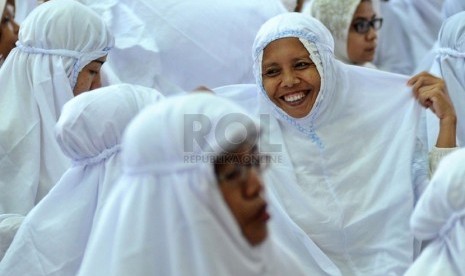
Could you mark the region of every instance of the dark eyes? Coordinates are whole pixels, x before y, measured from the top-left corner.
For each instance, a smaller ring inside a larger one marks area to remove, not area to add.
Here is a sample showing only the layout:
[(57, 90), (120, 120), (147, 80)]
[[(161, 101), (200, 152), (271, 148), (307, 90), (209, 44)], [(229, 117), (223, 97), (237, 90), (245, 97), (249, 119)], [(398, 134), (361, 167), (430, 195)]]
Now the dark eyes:
[[(263, 76), (269, 77), (273, 77), (279, 75), (282, 69), (280, 67), (276, 66), (273, 66), (269, 68), (265, 70), (264, 71)], [(312, 62), (304, 61), (299, 61), (294, 64), (293, 67), (296, 70), (303, 70), (308, 68), (314, 65)]]
[(2, 18), (2, 24), (6, 24), (6, 23), (10, 22), (10, 17), (8, 16), (6, 16)]

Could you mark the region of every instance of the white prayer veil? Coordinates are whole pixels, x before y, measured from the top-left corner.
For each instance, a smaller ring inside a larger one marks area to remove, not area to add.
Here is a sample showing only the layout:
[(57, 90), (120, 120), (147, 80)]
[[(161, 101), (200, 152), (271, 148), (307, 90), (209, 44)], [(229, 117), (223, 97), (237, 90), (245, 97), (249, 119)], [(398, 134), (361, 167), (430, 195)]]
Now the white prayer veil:
[(410, 222), (414, 233), (416, 237), (422, 240), (432, 240), (430, 242), (405, 275), (419, 275), (423, 276), (434, 275), (465, 275), (465, 172), (464, 168), (465, 160), (465, 149), (460, 149), (445, 157), (441, 162), (432, 179), (430, 184), (416, 206)]
[[(294, 259), (274, 244), (271, 236), (255, 248), (250, 246), (242, 234), (237, 223), (221, 195), (213, 168), (213, 159), (220, 154), (228, 143), (222, 137), (225, 120), (239, 119), (240, 127), (227, 127), (228, 137), (242, 137), (246, 139), (256, 139), (258, 127), (253, 119), (244, 114), (244, 110), (224, 99), (207, 93), (197, 93), (178, 97), (172, 97), (143, 111), (129, 126), (123, 139), (123, 161), (124, 173), (117, 184), (115, 191), (102, 211), (102, 216), (92, 236), (78, 275), (191, 275), (195, 276), (262, 275), (303, 275)], [(194, 133), (201, 134), (196, 139)]]
[(311, 15), (322, 22), (329, 30), (334, 38), (335, 44), (334, 51), (337, 58), (345, 63), (352, 64), (348, 56), (347, 45), (349, 31), (353, 16), (358, 6), (361, 2), (361, 0), (343, 0), (339, 1), (333, 0), (312, 0), (310, 12)]
[[(344, 64), (334, 58), (332, 37), (328, 30), (316, 19), (297, 13), (288, 13), (271, 18), (258, 32), (253, 49), (254, 71), (260, 91), (262, 113), (273, 114), (268, 125), (272, 152), (282, 159), (267, 172), (265, 180), (268, 185), (270, 197), (274, 196), (282, 209), (292, 220), (293, 224), (275, 225), (275, 229), (289, 227), (299, 234), (293, 241), (289, 238), (287, 244), (294, 250), (309, 237), (337, 266), (343, 275), (398, 275), (404, 272), (413, 260), (414, 252), (414, 237), (409, 231), (409, 216), (415, 203), (415, 191), (422, 182), (414, 182), (416, 175), (412, 175), (416, 130), (420, 116), (421, 108), (406, 85), (408, 79), (402, 76), (362, 67)], [(314, 106), (307, 116), (299, 119), (291, 117), (269, 99), (262, 83), (262, 61), (264, 48), (273, 41), (287, 37), (298, 38), (308, 51), (321, 77), (321, 87)], [(321, 265), (324, 270), (326, 265), (333, 271), (329, 262)]]
[(125, 84), (121, 84), (98, 89), (78, 96), (66, 103), (61, 116), (56, 126), (56, 134), (59, 145), (67, 157), (73, 160), (73, 164), (48, 194), (25, 218), (0, 266), (0, 275), (76, 275), (80, 265), (94, 222), (99, 220), (100, 209), (105, 203), (108, 194), (122, 172), (119, 150), (123, 132), (131, 120), (145, 107), (162, 99), (161, 93), (153, 89)]
[(61, 151), (54, 137), (54, 128), (64, 104), (73, 97), (73, 88), (80, 70), (91, 61), (106, 55), (113, 44), (113, 38), (98, 15), (88, 8), (72, 0), (48, 1), (33, 10), (21, 26), (17, 46), (11, 52), (0, 70), (0, 81), (2, 88), (0, 95), (0, 172), (0, 213), (26, 214), (50, 189), (58, 180), (69, 165), (69, 160)]
[[(142, 61), (137, 66), (151, 66), (150, 70), (141, 71), (145, 74), (149, 71), (149, 76), (153, 75), (152, 71), (156, 71), (158, 75), (164, 77), (166, 81), (179, 86), (183, 90), (189, 91), (201, 85), (213, 88), (224, 85), (253, 82), (253, 74), (250, 66), (252, 62), (249, 54), (256, 32), (265, 21), (275, 15), (286, 11), (279, 0), (240, 0), (228, 1), (206, 0), (189, 1), (181, 0), (122, 0), (117, 4), (125, 8), (127, 12), (122, 13), (122, 7), (113, 16), (117, 22), (122, 20), (117, 18), (118, 14), (126, 14), (127, 21), (131, 27), (125, 26), (123, 21), (117, 28), (126, 27), (129, 38), (122, 36), (117, 43), (123, 46), (114, 53), (122, 58), (124, 51), (131, 52), (136, 61)], [(135, 41), (140, 45), (139, 56), (136, 47), (130, 47)], [(115, 64), (120, 71), (124, 63)], [(144, 78), (138, 77), (144, 81), (149, 81)], [(137, 72), (139, 69), (130, 69)]]
[[(465, 67), (465, 10), (445, 20), (439, 34), (439, 46), (436, 52), (436, 57), (431, 68), (430, 72), (444, 79), (447, 87), (448, 93), (455, 109), (457, 116), (457, 143), (459, 147), (465, 147), (465, 77), (464, 73)], [(428, 143), (430, 148), (435, 145), (438, 132), (439, 120), (429, 109), (426, 114), (428, 135)]]

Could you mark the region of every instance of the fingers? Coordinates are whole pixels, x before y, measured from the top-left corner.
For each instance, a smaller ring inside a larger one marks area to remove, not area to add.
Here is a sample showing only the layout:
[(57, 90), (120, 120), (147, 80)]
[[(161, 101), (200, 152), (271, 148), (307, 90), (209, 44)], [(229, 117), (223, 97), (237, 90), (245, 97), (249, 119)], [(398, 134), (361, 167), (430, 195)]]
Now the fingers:
[(431, 85), (432, 86), (427, 86), (419, 88), (418, 91), (417, 98), (420, 104), (426, 108), (430, 108), (436, 115), (440, 119), (442, 119), (450, 116), (455, 117), (455, 111), (452, 102), (448, 96), (441, 88), (437, 86)]
[(414, 86), (417, 84), (420, 86), (427, 85), (431, 85), (436, 83), (442, 81), (442, 79), (435, 76), (427, 72), (424, 71), (410, 78), (407, 84), (410, 86)]

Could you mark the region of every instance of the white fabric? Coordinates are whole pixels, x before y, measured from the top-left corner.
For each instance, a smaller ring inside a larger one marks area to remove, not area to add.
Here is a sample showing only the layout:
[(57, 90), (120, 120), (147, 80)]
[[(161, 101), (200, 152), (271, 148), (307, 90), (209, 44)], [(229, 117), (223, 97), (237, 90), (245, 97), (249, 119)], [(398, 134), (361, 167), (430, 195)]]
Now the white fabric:
[(14, 20), (19, 24), (21, 24), (30, 12), (38, 5), (38, 1), (36, 0), (15, 0), (15, 15)]
[(58, 119), (63, 105), (73, 97), (73, 87), (79, 71), (92, 60), (104, 56), (113, 44), (113, 39), (98, 15), (84, 6), (72, 0), (61, 0), (43, 3), (33, 11), (23, 23), (20, 29), (18, 45), (23, 46), (13, 49), (0, 70), (0, 82), (2, 86), (0, 93), (0, 182), (0, 214), (6, 213), (25, 214), (43, 197), (58, 180), (69, 165), (69, 161), (61, 152), (54, 136), (54, 126)]
[[(444, 79), (450, 97), (455, 109), (457, 116), (457, 144), (460, 148), (465, 146), (465, 77), (463, 73), (465, 70), (465, 10), (445, 20), (439, 35), (439, 47), (436, 51), (436, 56), (430, 72)], [(437, 136), (439, 131), (439, 118), (428, 109), (426, 116), (428, 135), (428, 143), (430, 149), (435, 145)]]
[[(157, 104), (143, 111), (129, 126), (123, 139), (123, 159), (124, 173), (117, 184), (115, 191), (102, 211), (102, 217), (99, 221), (89, 243), (79, 275), (191, 275), (195, 276), (304, 275), (293, 258), (281, 248), (269, 237), (258, 246), (252, 247), (242, 235), (239, 227), (227, 206), (218, 187), (210, 157), (216, 156), (223, 150), (212, 145), (223, 144), (214, 139), (219, 120), (230, 114), (245, 114), (242, 109), (219, 97), (205, 93), (197, 93), (168, 99), (163, 104)], [(195, 120), (208, 119), (212, 124), (204, 139), (199, 142), (195, 155), (204, 159), (193, 163), (184, 159), (192, 153), (184, 147), (186, 139), (193, 138), (186, 135), (185, 114), (193, 114)], [(244, 134), (250, 137), (249, 127), (257, 128), (250, 118), (241, 130), (232, 134)], [(214, 151), (209, 151), (210, 144)]]
[(441, 13), (442, 4), (444, 0), (391, 0), (381, 4), (381, 11), (384, 19), (383, 26), (379, 33), (378, 45), (375, 62), (378, 68), (388, 71), (405, 74), (411, 74), (420, 63), (423, 58), (432, 47), (436, 39), (443, 19)]
[(159, 84), (161, 92), (172, 94), (168, 91), (176, 86), (188, 91), (203, 85), (211, 88), (231, 84), (253, 82), (250, 53), (254, 37), (261, 24), (274, 15), (286, 12), (280, 0), (239, 0), (229, 1), (203, 0), (190, 1), (180, 0), (122, 0), (108, 11), (107, 22), (111, 21), (110, 26), (116, 37), (116, 49), (110, 53), (109, 62), (122, 81), (146, 85)]
[(6, 4), (6, 0), (0, 0), (0, 10), (3, 18), (3, 14)]
[(405, 275), (412, 276), (445, 275), (449, 276), (458, 275), (465, 275), (465, 172), (464, 168), (465, 160), (465, 149), (461, 149), (444, 158), (441, 162), (426, 191), (419, 201), (415, 209), (410, 221), (412, 229), (416, 237), (422, 240), (432, 240), (427, 246)]
[[(421, 108), (406, 85), (407, 77), (356, 66), (346, 65), (333, 58), (333, 41), (329, 32), (320, 22), (310, 17), (296, 13), (289, 13), (272, 18), (258, 32), (254, 45), (254, 71), (260, 90), (262, 112), (271, 113), (276, 120), (270, 120), (271, 144), (282, 146), (274, 153), (282, 158), (268, 174), (270, 190), (300, 230), (306, 233), (340, 269), (342, 275), (399, 275), (407, 269), (414, 257), (414, 237), (409, 231), (408, 216), (413, 210), (417, 185), (423, 185), (412, 180), (418, 176), (412, 175), (413, 159), (416, 140), (416, 130), (420, 116)], [(284, 37), (298, 37), (308, 50), (321, 76), (321, 89), (312, 110), (306, 117), (299, 119), (291, 118), (271, 102), (262, 85), (261, 68), (263, 49), (272, 41)]]
[(312, 0), (310, 12), (311, 15), (322, 22), (330, 31), (335, 41), (334, 50), (336, 58), (347, 64), (351, 64), (352, 63), (348, 57), (347, 44), (350, 26), (354, 14), (361, 1), (359, 0), (343, 0), (339, 1), (331, 0)]
[(442, 15), (444, 20), (457, 13), (463, 11), (465, 11), (465, 1), (461, 0), (444, 0), (444, 2), (442, 8)]
[(284, 6), (289, 12), (293, 12), (295, 9), (297, 5), (297, 0), (281, 0), (281, 1)]
[(1, 261), (5, 253), (9, 247), (16, 233), (24, 218), (24, 216), (11, 214), (4, 215), (0, 215), (0, 261)]
[(58, 142), (65, 155), (73, 160), (74, 165), (69, 168), (48, 195), (28, 214), (0, 266), (0, 275), (76, 275), (81, 262), (94, 221), (98, 221), (101, 206), (105, 204), (108, 194), (122, 172), (119, 150), (123, 131), (131, 120), (145, 107), (158, 101), (163, 97), (156, 90), (123, 84), (98, 89), (78, 96), (67, 103), (56, 126), (56, 134)]

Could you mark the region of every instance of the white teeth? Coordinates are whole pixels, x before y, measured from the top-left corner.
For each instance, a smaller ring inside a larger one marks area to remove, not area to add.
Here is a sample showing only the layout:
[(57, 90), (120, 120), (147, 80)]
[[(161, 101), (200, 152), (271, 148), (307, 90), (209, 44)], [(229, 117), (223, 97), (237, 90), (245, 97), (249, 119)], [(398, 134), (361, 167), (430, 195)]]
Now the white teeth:
[(300, 100), (305, 97), (305, 93), (303, 92), (297, 92), (299, 93), (294, 93), (289, 95), (285, 95), (284, 98), (285, 101), (288, 102), (294, 102)]

